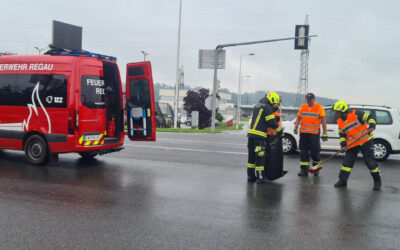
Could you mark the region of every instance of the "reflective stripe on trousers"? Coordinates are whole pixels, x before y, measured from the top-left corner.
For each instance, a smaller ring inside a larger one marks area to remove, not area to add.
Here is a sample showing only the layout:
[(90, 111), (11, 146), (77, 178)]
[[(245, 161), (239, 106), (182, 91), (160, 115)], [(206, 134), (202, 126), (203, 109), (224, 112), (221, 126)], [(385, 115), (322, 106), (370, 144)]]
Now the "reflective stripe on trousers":
[(342, 165), (341, 170), (348, 172), (351, 172), (352, 170), (352, 168), (343, 166)]

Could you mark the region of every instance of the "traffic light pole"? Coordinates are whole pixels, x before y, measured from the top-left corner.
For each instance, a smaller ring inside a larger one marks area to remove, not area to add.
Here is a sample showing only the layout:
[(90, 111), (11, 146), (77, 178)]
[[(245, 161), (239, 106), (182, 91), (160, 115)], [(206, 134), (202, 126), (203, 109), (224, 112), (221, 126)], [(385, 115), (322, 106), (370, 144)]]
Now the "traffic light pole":
[(211, 131), (213, 133), (215, 133), (215, 126), (216, 104), (216, 92), (217, 80), (218, 60), (219, 54), (223, 48), (228, 47), (256, 44), (263, 43), (275, 42), (279, 41), (292, 40), (302, 38), (306, 38), (315, 37), (318, 35), (309, 35), (311, 36), (294, 37), (277, 39), (265, 40), (248, 42), (236, 43), (218, 45), (216, 48), (215, 52), (214, 71), (213, 87), (212, 104), (211, 106), (212, 110)]

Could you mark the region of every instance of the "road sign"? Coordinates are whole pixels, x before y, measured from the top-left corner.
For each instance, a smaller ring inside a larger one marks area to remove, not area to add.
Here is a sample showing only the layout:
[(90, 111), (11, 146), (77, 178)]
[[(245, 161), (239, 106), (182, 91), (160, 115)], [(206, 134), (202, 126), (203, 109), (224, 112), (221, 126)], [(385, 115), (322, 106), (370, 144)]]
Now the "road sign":
[[(210, 96), (206, 98), (205, 101), (205, 107), (209, 110), (210, 110), (212, 109), (211, 104), (212, 100), (212, 96)], [(220, 101), (217, 97), (216, 99), (216, 108), (220, 107), (219, 106)]]
[(309, 37), (305, 38), (305, 36), (308, 36), (309, 32), (309, 25), (296, 25), (295, 32), (295, 37), (297, 37), (295, 40), (295, 49), (302, 50), (306, 50), (308, 49), (308, 45)]
[[(215, 61), (216, 50), (205, 50), (201, 49), (203, 50), (199, 50), (199, 64), (198, 68), (201, 69), (214, 69)], [(218, 57), (217, 69), (225, 69), (226, 50), (219, 50)]]

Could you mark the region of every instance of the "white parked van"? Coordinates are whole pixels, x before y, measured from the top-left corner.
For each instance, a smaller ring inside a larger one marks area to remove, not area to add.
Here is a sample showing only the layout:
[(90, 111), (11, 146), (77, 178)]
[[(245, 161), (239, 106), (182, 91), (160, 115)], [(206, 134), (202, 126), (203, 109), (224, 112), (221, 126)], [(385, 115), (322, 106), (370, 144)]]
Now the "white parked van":
[[(376, 118), (376, 129), (374, 132), (374, 156), (377, 161), (382, 161), (388, 158), (390, 154), (400, 154), (400, 113), (398, 110), (385, 106), (361, 105), (349, 104), (349, 109), (358, 109), (370, 114), (374, 114)], [(330, 150), (335, 151), (340, 149), (339, 137), (336, 113), (331, 106), (325, 107), (327, 125), (328, 141), (325, 142), (321, 141), (321, 150)], [(286, 153), (290, 153), (298, 149), (299, 137), (293, 133), (294, 125), (294, 121), (285, 121), (281, 124), (284, 128), (285, 137), (283, 139), (283, 151)]]

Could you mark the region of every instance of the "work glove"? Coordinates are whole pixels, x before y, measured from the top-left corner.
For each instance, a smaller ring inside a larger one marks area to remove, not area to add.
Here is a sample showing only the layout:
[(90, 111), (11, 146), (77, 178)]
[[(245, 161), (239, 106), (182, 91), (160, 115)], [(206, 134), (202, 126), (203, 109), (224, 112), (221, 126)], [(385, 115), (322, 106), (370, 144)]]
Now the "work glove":
[(328, 139), (328, 134), (327, 133), (323, 133), (321, 137), (322, 141), (327, 141)]
[(295, 133), (293, 134), (298, 134), (298, 127), (295, 127), (293, 132)]
[(263, 157), (265, 154), (265, 147), (261, 146), (257, 146), (255, 149), (255, 153), (259, 156), (257, 157)]

